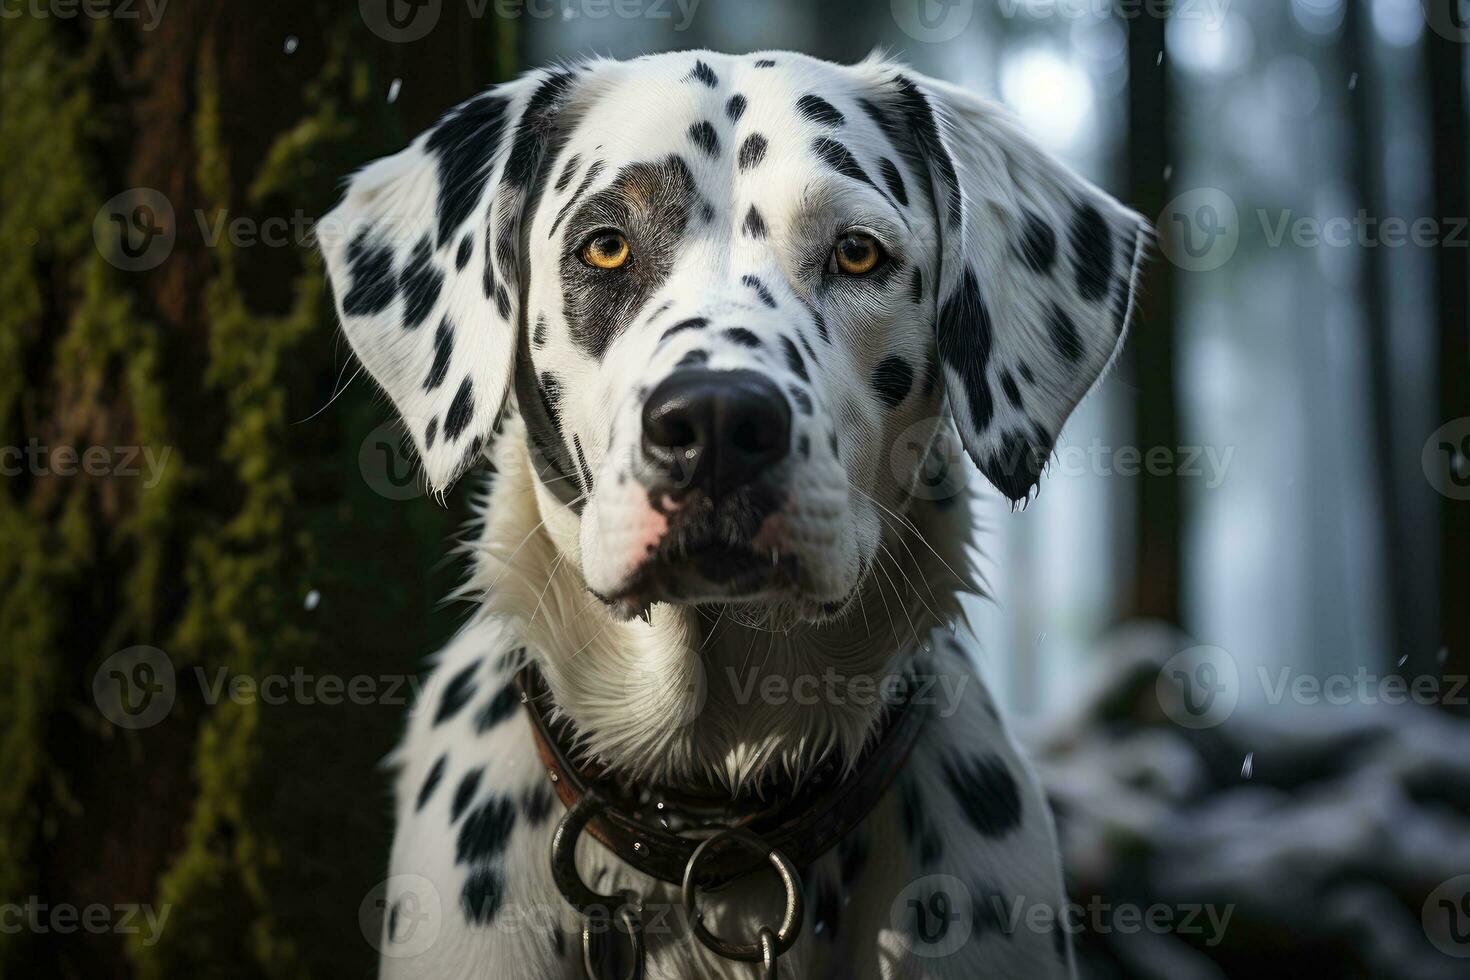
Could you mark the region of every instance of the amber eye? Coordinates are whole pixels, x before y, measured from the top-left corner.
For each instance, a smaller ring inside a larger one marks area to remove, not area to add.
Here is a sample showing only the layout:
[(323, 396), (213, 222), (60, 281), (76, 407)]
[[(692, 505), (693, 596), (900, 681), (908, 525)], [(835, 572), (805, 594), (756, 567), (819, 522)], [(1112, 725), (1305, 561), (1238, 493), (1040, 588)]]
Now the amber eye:
[(852, 276), (861, 276), (870, 273), (882, 262), (884, 254), (876, 240), (870, 235), (855, 232), (842, 235), (835, 243), (829, 264), (829, 271)]
[(631, 254), (629, 244), (622, 233), (612, 230), (602, 230), (591, 235), (583, 245), (580, 254), (583, 261), (594, 268), (609, 270), (617, 269), (627, 262)]

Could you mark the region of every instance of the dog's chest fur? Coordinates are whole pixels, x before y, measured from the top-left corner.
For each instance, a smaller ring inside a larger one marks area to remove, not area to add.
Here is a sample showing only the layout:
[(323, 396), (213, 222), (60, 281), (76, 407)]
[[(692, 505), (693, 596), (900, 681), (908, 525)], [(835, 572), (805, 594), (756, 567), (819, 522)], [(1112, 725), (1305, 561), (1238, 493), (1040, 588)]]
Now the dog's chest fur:
[[(545, 775), (511, 677), (525, 656), (554, 671), (535, 643), (557, 643), (605, 684), (631, 677), (621, 689), (576, 689), (573, 716), (614, 732), (604, 743), (646, 761), (645, 772), (665, 780), (701, 767), (705, 778), (738, 780), (798, 758), (814, 739), (844, 739), (840, 706), (805, 703), (754, 693), (746, 678), (800, 674), (800, 641), (725, 623), (706, 641), (702, 704), (669, 702), (693, 690), (681, 682), (655, 687), (640, 665), (667, 669), (688, 651), (684, 621), (658, 609), (652, 624), (612, 622), (563, 569), (538, 522), (519, 440), (502, 440), (468, 591), (483, 599), (478, 616), (441, 652), (395, 757), (397, 829), (387, 889), (382, 973), (386, 977), (580, 978), (580, 921), (552, 883), (548, 859), (552, 831), (564, 811)], [(1051, 819), (1039, 787), (964, 653), (965, 634), (947, 628), (955, 611), (944, 582), (952, 556), (926, 552), (916, 542), (891, 571), (892, 584), (865, 597), (861, 615), (887, 651), (916, 649), (931, 718), (893, 789), (860, 826), (803, 873), (807, 911), (801, 938), (780, 961), (782, 977), (1064, 977), (1070, 975), (1070, 949), (1050, 917), (1064, 900)], [(584, 836), (577, 848), (582, 879), (603, 894), (629, 887), (645, 898), (649, 978), (753, 978), (757, 968), (717, 958), (688, 936), (676, 889), (644, 877)], [(745, 942), (780, 916), (775, 878), (759, 876), (708, 898), (707, 923), (715, 933)], [(925, 503), (915, 508), (916, 526), (934, 543), (964, 540), (945, 525), (970, 521), (962, 506), (949, 512)], [(764, 713), (758, 726), (740, 716)]]

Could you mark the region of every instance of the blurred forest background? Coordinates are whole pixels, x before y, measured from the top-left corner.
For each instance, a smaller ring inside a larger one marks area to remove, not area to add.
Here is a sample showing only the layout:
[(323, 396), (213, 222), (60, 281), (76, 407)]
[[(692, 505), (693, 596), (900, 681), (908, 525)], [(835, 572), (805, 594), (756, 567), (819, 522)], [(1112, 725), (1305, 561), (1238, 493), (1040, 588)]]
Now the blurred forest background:
[[(970, 607), (993, 683), (1031, 738), (1058, 807), (1073, 899), (1230, 905), (1236, 916), (1223, 941), (1102, 930), (1079, 938), (1088, 977), (1464, 976), (1470, 953), (1470, 743), (1451, 683), (1470, 672), (1470, 358), (1467, 101), (1470, 0), (809, 0), (501, 0), (5, 2), (0, 33), (0, 421), (0, 641), (0, 904), (40, 918), (0, 917), (0, 977), (355, 977), (372, 973), (391, 813), (381, 761), (401, 729), (409, 680), (464, 614), (440, 603), (460, 571), (449, 555), (475, 483), (466, 479), (443, 506), (422, 496), (384, 401), (349, 361), (305, 227), (333, 204), (345, 173), (408, 142), (448, 107), (523, 67), (585, 53), (786, 48), (851, 62), (880, 44), (917, 68), (1005, 100), (1044, 144), (1158, 224), (1161, 240), (1125, 359), (1068, 426), (1038, 502), (1015, 516), (983, 488), (984, 564), (995, 598)], [(1203, 725), (1179, 712), (1167, 665), (1202, 644), (1234, 676), (1230, 712)], [(373, 680), (371, 699), (229, 697), (202, 680), (301, 674)], [(51, 912), (97, 904), (168, 909), (163, 928), (62, 929)], [(1370, 675), (1346, 706), (1276, 696), (1257, 677)], [(134, 701), (107, 702), (107, 680), (151, 686), (161, 669), (174, 678), (163, 713), (141, 724)], [(1434, 679), (1438, 696), (1388, 711), (1372, 696), (1384, 678)], [(1330, 244), (1292, 230), (1362, 213), (1380, 225)], [(1433, 241), (1392, 245), (1382, 221), (1430, 221)], [(1158, 468), (1124, 462), (1126, 449), (1170, 453)], [(100, 448), (95, 473), (57, 450)]]

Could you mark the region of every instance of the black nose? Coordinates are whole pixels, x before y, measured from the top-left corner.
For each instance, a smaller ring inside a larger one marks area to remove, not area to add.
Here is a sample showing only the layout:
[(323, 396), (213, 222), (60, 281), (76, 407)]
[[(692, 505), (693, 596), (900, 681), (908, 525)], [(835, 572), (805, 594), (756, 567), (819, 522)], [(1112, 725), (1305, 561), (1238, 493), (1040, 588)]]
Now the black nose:
[(644, 454), (675, 486), (695, 486), (714, 497), (749, 483), (787, 455), (790, 443), (791, 411), (779, 387), (762, 375), (748, 370), (720, 371), (699, 368), (675, 371), (655, 388), (643, 406), (642, 417)]

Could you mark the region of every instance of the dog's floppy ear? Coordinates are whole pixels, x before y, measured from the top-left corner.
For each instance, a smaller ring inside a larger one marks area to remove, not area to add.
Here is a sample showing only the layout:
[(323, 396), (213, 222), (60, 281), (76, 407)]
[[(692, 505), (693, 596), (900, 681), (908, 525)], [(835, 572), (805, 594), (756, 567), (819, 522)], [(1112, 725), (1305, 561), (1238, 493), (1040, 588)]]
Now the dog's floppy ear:
[(404, 150), (370, 164), (351, 178), (342, 202), (322, 220), (317, 233), (343, 329), (356, 355), (393, 401), (417, 445), (431, 487), (445, 489), (480, 453), (497, 425), (508, 392), (520, 315), (520, 226), (524, 204), (574, 76), (562, 71), (537, 71), (491, 89), (453, 109)]
[(1068, 169), (1022, 133), (1000, 108), (948, 84), (902, 73), (895, 80), (897, 103), (910, 137), (929, 170), (940, 231), (941, 272), (937, 286), (937, 345), (952, 413), (969, 455), (990, 481), (1013, 502), (1025, 502), (1036, 487), (1064, 422), (1121, 348), (1133, 303), (1134, 283), (1149, 232), (1141, 218)]

